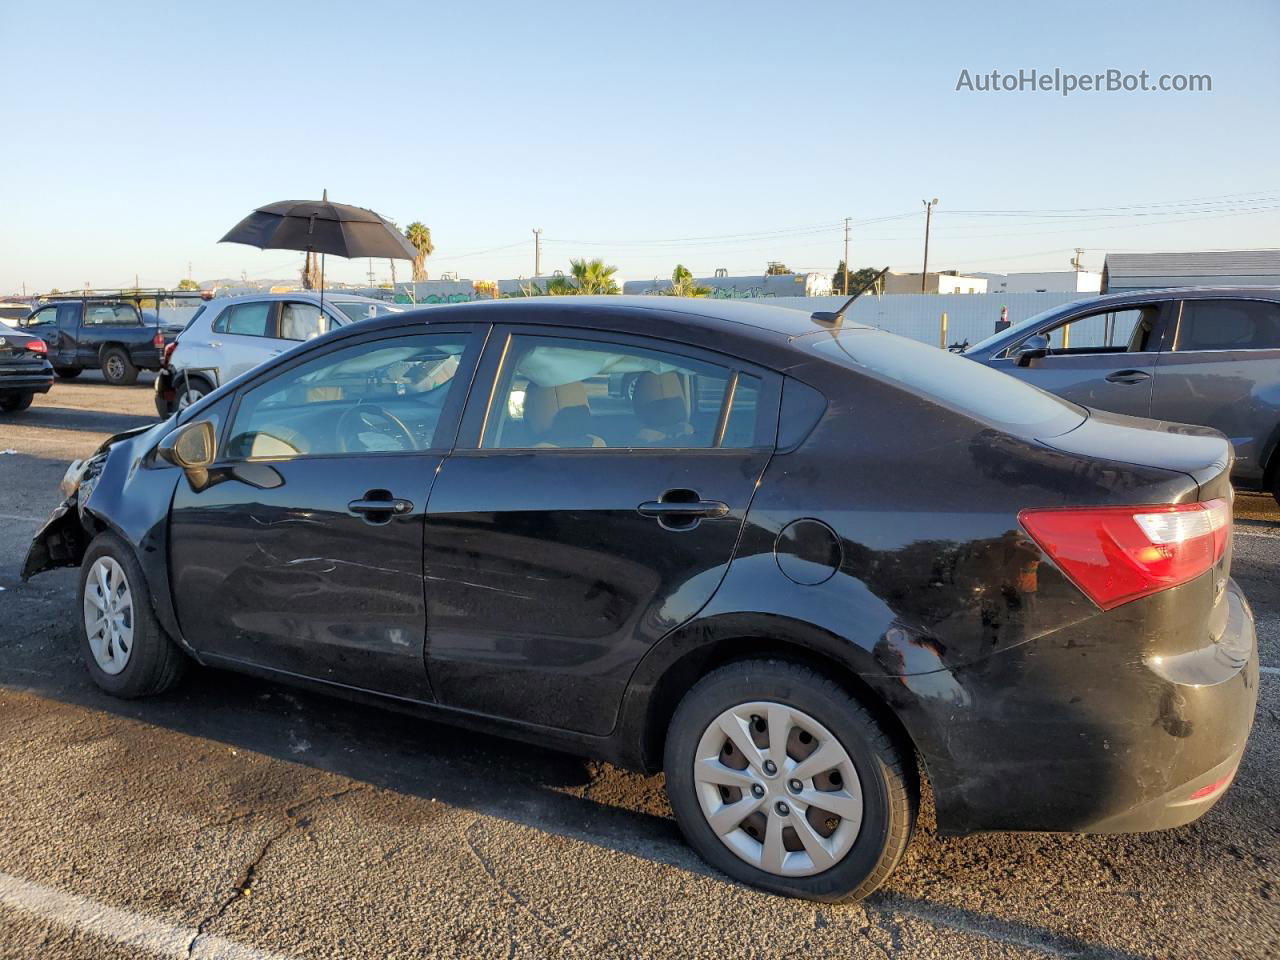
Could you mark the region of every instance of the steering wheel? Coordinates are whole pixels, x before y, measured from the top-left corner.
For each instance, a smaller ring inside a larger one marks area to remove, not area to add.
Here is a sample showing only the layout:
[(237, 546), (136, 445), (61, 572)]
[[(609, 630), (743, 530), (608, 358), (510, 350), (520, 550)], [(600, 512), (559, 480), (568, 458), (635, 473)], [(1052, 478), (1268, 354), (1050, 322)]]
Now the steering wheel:
[[(396, 439), (404, 449), (414, 450), (418, 449), (418, 445), (412, 433), (403, 421), (377, 404), (360, 403), (350, 408), (341, 415), (335, 428), (339, 445), (343, 452), (366, 453), (368, 449), (359, 444), (356, 438), (360, 425), (385, 436)], [(356, 430), (350, 430), (354, 424)]]

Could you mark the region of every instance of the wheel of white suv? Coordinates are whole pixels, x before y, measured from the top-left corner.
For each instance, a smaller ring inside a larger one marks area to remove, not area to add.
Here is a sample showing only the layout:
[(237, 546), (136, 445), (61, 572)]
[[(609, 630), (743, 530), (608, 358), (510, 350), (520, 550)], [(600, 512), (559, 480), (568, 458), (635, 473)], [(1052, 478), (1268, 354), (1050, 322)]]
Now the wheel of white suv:
[(201, 378), (195, 377), (189, 379), (184, 377), (175, 380), (175, 402), (177, 411), (181, 411), (192, 405), (212, 391), (211, 387)]
[(704, 677), (684, 696), (671, 721), (665, 748), (666, 787), (679, 824), (688, 841), (710, 863), (736, 879), (781, 894), (829, 902), (860, 899), (879, 887), (893, 870), (909, 844), (918, 805), (918, 783), (914, 760), (843, 687), (806, 666), (777, 660), (755, 660), (731, 664)]
[(82, 618), (82, 655), (93, 681), (105, 691), (121, 698), (133, 698), (161, 693), (175, 685), (186, 667), (186, 658), (160, 626), (152, 610), (144, 575), (131, 549), (116, 534), (102, 533), (92, 541), (81, 564), (79, 595)]

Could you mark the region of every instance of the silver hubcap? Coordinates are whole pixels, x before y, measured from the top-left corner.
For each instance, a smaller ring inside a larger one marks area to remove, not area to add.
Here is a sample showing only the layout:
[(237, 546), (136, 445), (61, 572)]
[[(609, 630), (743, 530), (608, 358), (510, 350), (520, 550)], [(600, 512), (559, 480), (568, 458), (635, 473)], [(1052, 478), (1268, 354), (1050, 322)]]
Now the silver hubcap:
[(184, 410), (196, 402), (204, 396), (204, 392), (198, 388), (192, 387), (181, 392), (178, 397), (178, 410)]
[(113, 356), (107, 360), (107, 374), (113, 379), (120, 379), (123, 375), (123, 365), (119, 358)]
[(133, 613), (131, 593), (123, 568), (112, 558), (104, 556), (97, 559), (91, 567), (85, 584), (83, 606), (86, 633), (91, 651), (97, 664), (106, 674), (119, 674), (128, 663), (133, 647)]
[(846, 856), (858, 835), (864, 811), (860, 782), (848, 752), (825, 726), (797, 708), (770, 702), (750, 702), (725, 710), (703, 733), (694, 762), (694, 781), (699, 803), (709, 825), (724, 844), (744, 861), (769, 873), (782, 876), (807, 876), (830, 869)]

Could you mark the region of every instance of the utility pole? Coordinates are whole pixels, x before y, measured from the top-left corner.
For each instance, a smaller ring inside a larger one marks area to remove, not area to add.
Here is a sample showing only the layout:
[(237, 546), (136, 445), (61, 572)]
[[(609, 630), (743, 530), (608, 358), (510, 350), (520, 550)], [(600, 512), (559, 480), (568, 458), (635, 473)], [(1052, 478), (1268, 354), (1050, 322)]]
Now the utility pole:
[(541, 271), (540, 264), (541, 262), (540, 255), (541, 251), (540, 246), (540, 238), (543, 231), (542, 228), (533, 228), (532, 232), (535, 238), (535, 261), (534, 278), (540, 277)]
[(1072, 261), (1073, 269), (1078, 273), (1083, 270), (1082, 257), (1084, 252), (1084, 248), (1075, 248), (1075, 257)]
[(375, 284), (375, 272), (372, 263), (372, 258), (370, 258), (368, 262), (368, 268), (367, 275), (370, 288), (373, 288)]
[(842, 295), (848, 296), (849, 276), (851, 265), (849, 259), (850, 217), (844, 217), (844, 271)]
[(938, 199), (936, 197), (931, 200), (926, 200), (922, 201), (926, 207), (926, 225), (922, 273), (921, 286), (921, 293), (927, 292), (926, 286), (927, 282), (928, 253), (930, 232), (932, 207), (938, 203)]

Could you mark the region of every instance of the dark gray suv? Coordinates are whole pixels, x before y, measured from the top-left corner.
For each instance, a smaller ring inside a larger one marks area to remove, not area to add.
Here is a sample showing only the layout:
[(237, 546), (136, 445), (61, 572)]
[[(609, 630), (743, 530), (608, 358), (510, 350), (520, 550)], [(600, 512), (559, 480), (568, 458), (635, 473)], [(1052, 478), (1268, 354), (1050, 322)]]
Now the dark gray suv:
[(1030, 318), (967, 349), (965, 355), (1080, 404), (1119, 413), (1208, 426), (1223, 432), (1235, 446), (1234, 483), (1242, 488), (1268, 490), (1280, 499), (1280, 457), (1275, 453), (1280, 435), (1280, 288), (1273, 287), (1166, 289), (1105, 295), (1064, 305)]

